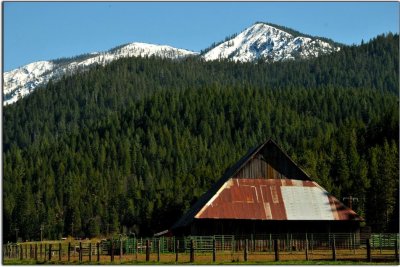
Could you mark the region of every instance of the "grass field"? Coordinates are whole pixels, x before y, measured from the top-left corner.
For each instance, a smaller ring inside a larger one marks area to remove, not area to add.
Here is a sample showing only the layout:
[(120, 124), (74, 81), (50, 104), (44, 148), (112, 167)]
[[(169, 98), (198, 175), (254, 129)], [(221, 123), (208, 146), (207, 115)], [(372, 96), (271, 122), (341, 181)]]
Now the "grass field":
[[(280, 261), (275, 261), (274, 253), (248, 253), (248, 261), (244, 262), (244, 256), (242, 252), (232, 253), (217, 253), (216, 258), (216, 262), (212, 262), (212, 253), (195, 253), (195, 264), (250, 264), (273, 265), (279, 264), (288, 265), (368, 265), (384, 264), (391, 265), (398, 265), (399, 263), (395, 261), (392, 251), (382, 251), (382, 254), (375, 254), (381, 251), (375, 251), (372, 255), (373, 262), (366, 262), (365, 250), (353, 251), (337, 251), (337, 260), (332, 262), (332, 254), (326, 250), (320, 250), (309, 254), (310, 260), (306, 261), (304, 252), (280, 252)], [(62, 255), (60, 262), (57, 254), (53, 255), (52, 260), (49, 261), (39, 256), (37, 261), (30, 259), (3, 259), (3, 265), (52, 264), (58, 265), (63, 264), (70, 264), (74, 265), (81, 264), (117, 264), (138, 265), (150, 264), (151, 265), (159, 264), (161, 265), (166, 264), (170, 265), (181, 264), (190, 264), (190, 257), (189, 253), (181, 253), (178, 257), (178, 262), (175, 262), (176, 255), (173, 253), (160, 254), (160, 262), (157, 261), (157, 254), (153, 252), (150, 256), (150, 261), (146, 262), (145, 254), (114, 256), (114, 262), (111, 262), (111, 256), (102, 255), (97, 263), (97, 255), (92, 255), (90, 262), (89, 256), (85, 255), (80, 263), (77, 254), (71, 254), (69, 263), (66, 255)]]

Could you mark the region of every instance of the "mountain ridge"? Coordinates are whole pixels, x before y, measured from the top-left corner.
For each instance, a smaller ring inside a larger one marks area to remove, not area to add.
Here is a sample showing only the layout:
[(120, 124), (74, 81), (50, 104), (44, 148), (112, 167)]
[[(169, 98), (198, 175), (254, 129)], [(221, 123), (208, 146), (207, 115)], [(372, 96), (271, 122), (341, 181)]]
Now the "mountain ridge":
[(292, 32), (297, 34), (294, 35), (266, 23), (256, 23), (246, 29), (232, 38), (221, 43), (202, 55), (205, 60), (216, 60), (227, 59), (242, 62), (253, 62), (261, 59), (268, 62), (275, 62), (284, 60), (299, 59), (305, 59), (320, 56), (318, 55), (339, 51), (340, 47), (331, 44), (315, 37), (312, 38), (298, 35), (300, 32)]
[(330, 43), (336, 46), (345, 46), (345, 44), (340, 43), (333, 40), (329, 38), (313, 35), (303, 33), (296, 30), (292, 28), (276, 24), (268, 22), (257, 21), (255, 24), (259, 23), (264, 24), (266, 24), (281, 30), (289, 33), (296, 37), (300, 36), (307, 37), (313, 39), (319, 39), (326, 42)]
[(259, 59), (270, 62), (275, 62), (285, 60), (307, 59), (340, 50), (340, 47), (331, 42), (326, 42), (320, 38), (307, 35), (286, 27), (264, 22), (257, 22), (238, 34), (234, 34), (226, 38), (223, 42), (215, 43), (210, 47), (200, 52), (195, 52), (185, 49), (181, 49), (165, 45), (159, 45), (136, 42), (119, 45), (104, 52), (97, 52), (87, 53), (71, 57), (60, 58), (52, 60), (34, 62), (4, 73), (3, 105), (11, 104), (34, 91), (38, 87), (44, 85), (51, 79), (58, 79), (65, 75), (70, 75), (82, 70), (86, 70), (94, 65), (104, 65), (123, 57), (131, 57), (135, 56), (146, 57), (153, 56), (174, 59), (180, 59), (189, 56), (198, 56), (206, 60), (230, 60), (242, 62), (255, 62)]
[(120, 58), (137, 56), (146, 57), (155, 56), (165, 58), (177, 59), (191, 55), (195, 55), (198, 53), (183, 49), (180, 49), (165, 45), (158, 45), (136, 42), (116, 47), (104, 52), (97, 52), (75, 56), (70, 58), (63, 58), (54, 60), (34, 62), (8, 72), (4, 72), (3, 105), (11, 104), (17, 101), (21, 98), (29, 94), (38, 87), (45, 84), (51, 79), (59, 79), (64, 75), (73, 74), (80, 70), (84, 70), (94, 65), (104, 65)]

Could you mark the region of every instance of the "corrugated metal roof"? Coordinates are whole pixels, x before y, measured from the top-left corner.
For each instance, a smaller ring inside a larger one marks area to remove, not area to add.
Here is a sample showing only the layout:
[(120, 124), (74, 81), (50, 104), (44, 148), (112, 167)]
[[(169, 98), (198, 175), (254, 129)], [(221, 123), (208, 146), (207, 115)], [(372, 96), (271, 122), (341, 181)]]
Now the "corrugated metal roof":
[(187, 213), (182, 216), (172, 227), (172, 229), (183, 227), (187, 225), (193, 221), (194, 217), (204, 206), (218, 191), (221, 187), (227, 181), (241, 170), (260, 150), (269, 146), (275, 147), (282, 155), (286, 160), (290, 162), (298, 169), (302, 176), (309, 180), (310, 176), (303, 170), (271, 139), (268, 139), (267, 141), (251, 149), (239, 160), (230, 168), (226, 171), (222, 178), (217, 181), (206, 193), (202, 195), (196, 203), (189, 209)]
[(285, 179), (236, 179), (232, 178), (225, 182), (218, 192), (211, 198), (195, 216), (196, 219), (243, 219), (266, 220), (363, 220), (362, 218), (331, 195), (314, 181), (308, 181)]
[(192, 222), (196, 214), (209, 200), (213, 195), (217, 193), (217, 192), (226, 181), (233, 175), (255, 154), (269, 141), (265, 143), (257, 146), (250, 149), (245, 156), (244, 156), (231, 167), (225, 173), (205, 194), (203, 194), (195, 204), (172, 226), (172, 229), (185, 226)]
[[(317, 187), (327, 194), (332, 213), (335, 220), (364, 220), (353, 211), (350, 210), (334, 197), (329, 195), (324, 189), (312, 181), (309, 175), (303, 170), (273, 141), (270, 139), (264, 143), (250, 149), (242, 158), (229, 168), (221, 178), (204, 194), (199, 199), (171, 228), (174, 229), (187, 226), (196, 218), (203, 218), (206, 214), (206, 206), (214, 201), (219, 204), (218, 209), (209, 213), (217, 216), (209, 218), (234, 218), (272, 220), (301, 220), (303, 213), (298, 212), (302, 208), (293, 201), (288, 201), (291, 197), (299, 202), (303, 195), (315, 200), (324, 200), (323, 204), (314, 204), (314, 212), (310, 211), (309, 218), (321, 218), (321, 220), (328, 220), (331, 215), (326, 212), (328, 205), (324, 198), (314, 189), (304, 189), (300, 190), (292, 189), (283, 189), (283, 194), (285, 194), (285, 200), (288, 206), (286, 208), (282, 195), (282, 187), (290, 186)], [(250, 177), (246, 176), (247, 173), (251, 174), (258, 173), (253, 171), (252, 168), (257, 168), (257, 162), (253, 160), (258, 155), (261, 159), (270, 163), (277, 167), (279, 166), (280, 170), (268, 167), (267, 172), (271, 171), (276, 172), (282, 171), (283, 172), (278, 179), (268, 179), (276, 175), (268, 175), (262, 179), (263, 181), (274, 180), (277, 184), (268, 187), (269, 185), (260, 184), (260, 186), (254, 185), (255, 189), (239, 187), (234, 186), (231, 193), (227, 195), (223, 194), (223, 198), (219, 199), (220, 194), (225, 190), (224, 186), (228, 183), (231, 178), (242, 181), (247, 180), (259, 180), (258, 176), (254, 177)], [(236, 197), (242, 195), (246, 196), (240, 201), (230, 201)], [(260, 202), (260, 197), (268, 200)], [(245, 171), (246, 165), (250, 171)], [(254, 161), (255, 165), (249, 167)], [(249, 216), (243, 216), (243, 212)], [(291, 172), (287, 171), (290, 167)], [(260, 212), (265, 215), (259, 215)]]

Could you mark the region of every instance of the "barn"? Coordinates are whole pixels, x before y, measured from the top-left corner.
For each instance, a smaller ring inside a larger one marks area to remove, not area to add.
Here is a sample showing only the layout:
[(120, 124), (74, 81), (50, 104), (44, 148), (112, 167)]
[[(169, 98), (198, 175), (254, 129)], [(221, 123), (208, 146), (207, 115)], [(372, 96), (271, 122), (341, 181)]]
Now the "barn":
[(199, 199), (172, 227), (171, 231), (175, 235), (234, 235), (296, 233), (314, 233), (359, 232), (360, 223), (364, 219), (342, 203), (314, 181), (273, 141), (269, 139), (264, 143), (252, 149), (236, 163), (203, 195)]

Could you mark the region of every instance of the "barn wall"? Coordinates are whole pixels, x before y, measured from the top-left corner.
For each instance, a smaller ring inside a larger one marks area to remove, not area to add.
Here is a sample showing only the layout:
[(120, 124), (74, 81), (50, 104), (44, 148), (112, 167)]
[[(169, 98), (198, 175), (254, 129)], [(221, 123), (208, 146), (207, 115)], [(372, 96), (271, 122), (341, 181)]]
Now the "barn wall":
[[(311, 181), (310, 177), (289, 158), (273, 141), (269, 141), (251, 151), (234, 165), (217, 183), (212, 189), (208, 192), (181, 218), (179, 222), (174, 225), (173, 230), (174, 235), (226, 235), (257, 234), (282, 233), (303, 233), (307, 232), (311, 233), (344, 232), (359, 232), (359, 221), (355, 218), (333, 220), (309, 220), (305, 221), (297, 220), (270, 220), (241, 218), (241, 215), (234, 216), (235, 220), (229, 219), (210, 219), (195, 217), (199, 212), (207, 203), (230, 178), (265, 179), (283, 179)], [(208, 218), (219, 218), (221, 217), (209, 217)], [(227, 209), (223, 209), (222, 213), (226, 211)], [(287, 182), (287, 180), (281, 182)]]
[(258, 178), (273, 179), (285, 179), (306, 180), (310, 179), (294, 164), (279, 148), (272, 144), (266, 146), (249, 160), (246, 165), (241, 168), (232, 178), (250, 178), (254, 179)]
[(234, 174), (234, 178), (248, 178), (255, 179), (259, 178), (272, 179), (279, 179), (288, 178), (283, 175), (283, 174), (279, 172), (275, 169), (267, 162), (261, 159), (256, 158), (252, 158), (235, 176)]
[(276, 146), (271, 144), (271, 145), (266, 146), (259, 152), (267, 163), (284, 177), (289, 179), (302, 180), (310, 180), (310, 178), (292, 161)]

